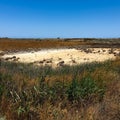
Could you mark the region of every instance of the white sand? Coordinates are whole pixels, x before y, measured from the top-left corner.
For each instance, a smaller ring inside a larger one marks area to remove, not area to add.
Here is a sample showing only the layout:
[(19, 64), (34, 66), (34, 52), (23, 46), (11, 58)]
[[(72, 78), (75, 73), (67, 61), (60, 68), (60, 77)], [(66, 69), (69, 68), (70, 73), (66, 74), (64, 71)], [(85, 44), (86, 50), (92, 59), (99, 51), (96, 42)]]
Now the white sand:
[[(72, 49), (53, 49), (43, 50), (35, 52), (34, 51), (30, 52), (24, 52), (18, 53), (6, 54), (3, 56), (1, 57), (5, 59), (7, 59), (5, 58), (16, 56), (16, 58), (20, 58), (16, 61), (20, 62), (27, 63), (33, 63), (39, 65), (49, 65), (53, 67), (54, 67), (58, 66), (59, 62), (64, 61), (64, 63), (62, 64), (69, 65), (74, 65), (88, 62), (99, 61), (104, 61), (110, 59), (115, 59), (115, 58), (114, 54), (109, 54), (110, 49), (108, 48), (102, 49), (104, 48), (91, 48), (92, 52), (93, 53), (87, 53), (82, 50)], [(13, 59), (9, 59), (12, 61), (13, 61)], [(117, 52), (119, 52), (118, 50)]]

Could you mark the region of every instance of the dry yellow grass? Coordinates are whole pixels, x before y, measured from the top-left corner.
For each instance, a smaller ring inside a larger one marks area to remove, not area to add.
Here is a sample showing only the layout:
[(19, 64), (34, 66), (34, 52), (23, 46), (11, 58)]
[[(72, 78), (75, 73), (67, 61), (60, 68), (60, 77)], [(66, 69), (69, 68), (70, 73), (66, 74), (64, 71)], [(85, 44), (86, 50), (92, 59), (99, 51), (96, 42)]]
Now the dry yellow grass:
[(105, 39), (105, 41), (101, 39), (14, 39), (10, 38), (12, 39), (6, 38), (0, 38), (0, 50), (24, 50), (32, 48), (34, 49), (47, 48), (51, 48), (68, 47), (77, 47), (81, 46), (81, 45), (85, 47), (87, 44), (87, 46), (96, 47), (120, 47), (120, 44), (119, 39), (111, 40), (111, 39), (107, 41)]
[(33, 40), (35, 39), (31, 40), (22, 40), (6, 39), (0, 39), (0, 50), (25, 50), (31, 48), (36, 49), (40, 48), (38, 49), (43, 48), (52, 48), (67, 47), (74, 47), (80, 45), (84, 45), (88, 44), (87, 42), (79, 41), (74, 41), (70, 40), (72, 41), (57, 40)]

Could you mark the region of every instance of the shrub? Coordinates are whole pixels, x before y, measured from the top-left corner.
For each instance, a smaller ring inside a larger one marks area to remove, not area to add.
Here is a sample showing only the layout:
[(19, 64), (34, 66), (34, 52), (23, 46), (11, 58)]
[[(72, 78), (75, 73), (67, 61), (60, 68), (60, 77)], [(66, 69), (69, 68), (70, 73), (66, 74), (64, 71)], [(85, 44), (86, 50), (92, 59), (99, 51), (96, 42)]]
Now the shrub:
[(0, 99), (3, 93), (3, 87), (4, 86), (0, 85)]
[(0, 72), (0, 99), (2, 95), (4, 90), (3, 91), (4, 87), (2, 83), (2, 74)]
[[(27, 64), (7, 62), (3, 62), (0, 68), (0, 112), (9, 120), (31, 119), (38, 120), (40, 116), (42, 120), (62, 119), (60, 120), (68, 119), (72, 120), (77, 119), (90, 119), (91, 117), (94, 119), (99, 119), (102, 120), (101, 115), (105, 120), (109, 115), (111, 119), (115, 119), (119, 118), (119, 88), (120, 84), (119, 80), (120, 76), (120, 60), (118, 59), (114, 61), (108, 61), (101, 63), (94, 62), (94, 63), (80, 65), (74, 66), (64, 66), (60, 68), (54, 69), (47, 66), (45, 67), (38, 67), (31, 64)], [(112, 110), (115, 117), (111, 117), (111, 112)], [(94, 114), (96, 117), (94, 118)], [(107, 116), (106, 114), (107, 111)]]
[(86, 77), (80, 80), (80, 81), (76, 79), (73, 79), (72, 82), (69, 87), (67, 91), (68, 95), (68, 99), (71, 101), (76, 101), (78, 102), (89, 98), (94, 95), (99, 95), (99, 96), (103, 95), (100, 93), (104, 93), (104, 88), (100, 88), (92, 78), (88, 76), (89, 77)]

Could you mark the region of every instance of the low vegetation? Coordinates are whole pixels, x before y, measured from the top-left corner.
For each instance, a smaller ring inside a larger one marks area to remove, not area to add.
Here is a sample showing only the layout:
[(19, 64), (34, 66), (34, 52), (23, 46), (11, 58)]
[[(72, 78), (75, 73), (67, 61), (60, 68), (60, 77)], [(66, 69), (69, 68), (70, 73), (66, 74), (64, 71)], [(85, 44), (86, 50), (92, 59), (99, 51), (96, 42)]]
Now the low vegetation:
[(27, 64), (8, 62), (1, 61), (0, 66), (0, 116), (7, 120), (119, 120), (120, 118), (120, 58), (116, 58), (116, 60), (112, 61), (106, 61), (102, 63), (97, 62), (86, 64), (74, 66), (64, 66), (59, 68), (53, 69), (50, 66), (42, 67), (35, 66), (31, 64)]
[(24, 39), (20, 38), (22, 39), (4, 38), (0, 38), (0, 50), (7, 51), (16, 51), (23, 50), (21, 51), (26, 50), (33, 50), (31, 49), (38, 50), (44, 48), (62, 48), (66, 47), (70, 48), (72, 47), (76, 48), (83, 47), (83, 48), (87, 46), (88, 47), (100, 47), (98, 48), (102, 47), (104, 48), (109, 47), (114, 48), (112, 47), (119, 48), (120, 46), (120, 38), (116, 39), (115, 38), (111, 39), (103, 39), (87, 38), (67, 38), (63, 39), (61, 38), (51, 39), (53, 38), (49, 39)]

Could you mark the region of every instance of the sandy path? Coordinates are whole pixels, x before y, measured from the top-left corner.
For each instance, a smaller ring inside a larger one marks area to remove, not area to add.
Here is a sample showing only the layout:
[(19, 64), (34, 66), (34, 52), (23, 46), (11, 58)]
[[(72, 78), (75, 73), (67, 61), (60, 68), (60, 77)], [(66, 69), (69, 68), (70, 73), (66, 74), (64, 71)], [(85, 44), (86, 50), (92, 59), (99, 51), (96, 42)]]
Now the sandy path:
[(6, 54), (3, 56), (1, 57), (3, 58), (10, 61), (15, 61), (27, 63), (33, 63), (39, 65), (49, 65), (53, 67), (65, 65), (72, 65), (79, 64), (87, 62), (100, 61), (104, 61), (108, 59), (113, 59), (115, 58), (114, 54), (109, 54), (110, 49), (108, 48), (103, 49), (99, 48), (93, 48), (95, 49), (90, 49), (90, 53), (89, 51), (87, 52), (83, 50), (71, 49), (53, 49), (43, 50), (35, 52), (35, 51), (28, 52), (14, 53), (10, 54)]

